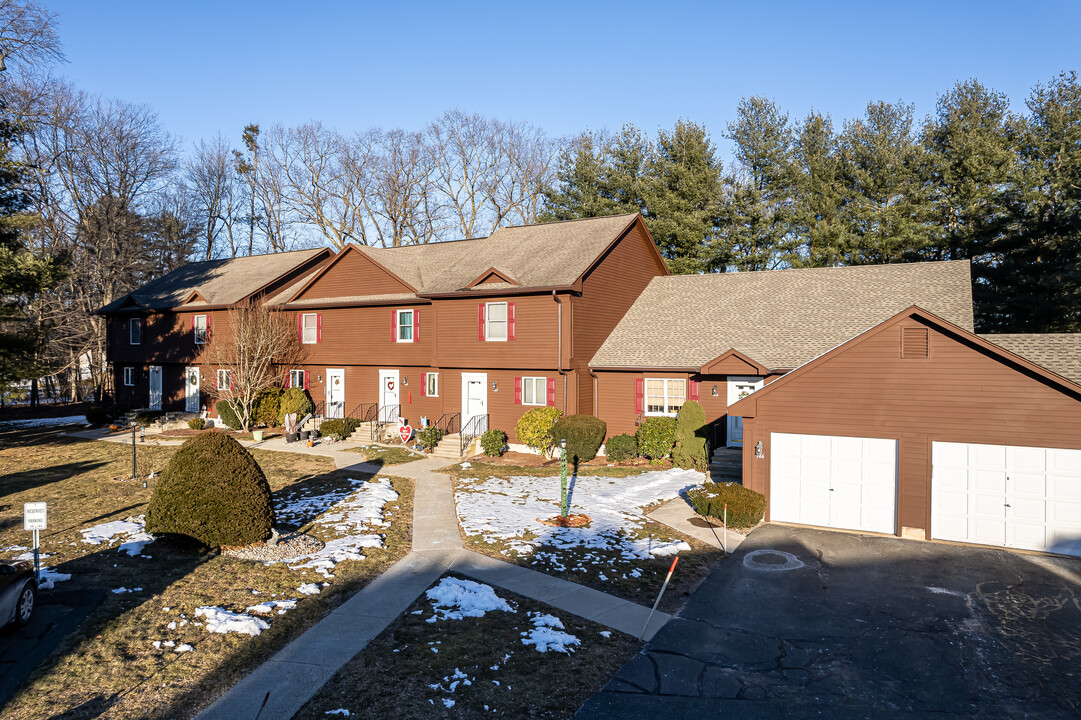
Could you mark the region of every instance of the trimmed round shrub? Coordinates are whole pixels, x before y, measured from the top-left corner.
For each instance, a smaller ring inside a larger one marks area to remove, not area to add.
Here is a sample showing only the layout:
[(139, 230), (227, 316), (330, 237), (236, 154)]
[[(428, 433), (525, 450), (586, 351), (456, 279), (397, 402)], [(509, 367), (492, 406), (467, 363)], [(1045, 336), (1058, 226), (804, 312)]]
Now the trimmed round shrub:
[(680, 467), (704, 470), (707, 465), (706, 449), (707, 445), (706, 436), (706, 415), (701, 405), (695, 401), (688, 401), (681, 408), (677, 416), (674, 444), (672, 450), (673, 462)]
[(564, 414), (559, 408), (548, 406), (532, 409), (523, 414), (516, 424), (515, 432), (518, 440), (533, 449), (550, 457), (553, 446), (551, 435), (552, 426)]
[(622, 434), (609, 438), (605, 443), (606, 456), (610, 461), (617, 462), (633, 459), (638, 457), (638, 444), (637, 440), (633, 435)]
[(151, 533), (189, 537), (209, 547), (242, 546), (262, 541), (270, 536), (274, 518), (270, 487), (263, 472), (249, 452), (230, 436), (221, 432), (206, 432), (190, 438), (174, 454), (156, 486), (146, 513), (146, 530)]
[(507, 442), (508, 436), (504, 431), (497, 429), (489, 429), (480, 436), (481, 447), (484, 454), (491, 457), (502, 455)]
[(434, 449), (446, 434), (444, 430), (431, 425), (417, 431), (416, 438), (421, 447), (429, 449)]
[(344, 439), (350, 436), (359, 426), (360, 422), (354, 418), (345, 418), (343, 419), (333, 419), (322, 422), (319, 428), (320, 435), (327, 437), (335, 437), (339, 439)]
[(234, 430), (239, 430), (243, 427), (237, 410), (237, 406), (234, 401), (226, 400), (221, 400), (216, 403), (215, 407), (220, 419), (225, 425)]
[(189, 420), (187, 424), (189, 428), (195, 430), (203, 430), (206, 424), (204, 418), (199, 417)]
[(106, 423), (110, 420), (109, 415), (104, 407), (97, 405), (92, 405), (87, 408), (85, 414), (88, 424), (95, 425), (102, 425)]
[(604, 440), (607, 429), (606, 424), (598, 418), (588, 415), (568, 415), (557, 420), (550, 431), (550, 435), (554, 446), (558, 446), (559, 440), (565, 438), (567, 442), (568, 459), (575, 463), (585, 462), (594, 458)]
[(296, 413), (298, 422), (303, 419), (305, 415), (314, 412), (315, 405), (307, 391), (301, 388), (290, 388), (285, 390), (280, 401), (278, 420), (278, 425), (284, 425), (285, 414)]
[(639, 427), (636, 433), (639, 454), (653, 460), (658, 460), (670, 454), (675, 439), (676, 419), (669, 417), (647, 417)]
[(750, 528), (756, 526), (764, 517), (767, 501), (765, 496), (734, 482), (710, 483), (690, 489), (685, 494), (698, 514), (720, 521), (724, 518), (724, 508), (727, 503), (727, 525), (737, 528)]
[(262, 390), (256, 397), (253, 403), (252, 420), (257, 425), (272, 427), (278, 423), (281, 402), (284, 392), (281, 388), (274, 386)]

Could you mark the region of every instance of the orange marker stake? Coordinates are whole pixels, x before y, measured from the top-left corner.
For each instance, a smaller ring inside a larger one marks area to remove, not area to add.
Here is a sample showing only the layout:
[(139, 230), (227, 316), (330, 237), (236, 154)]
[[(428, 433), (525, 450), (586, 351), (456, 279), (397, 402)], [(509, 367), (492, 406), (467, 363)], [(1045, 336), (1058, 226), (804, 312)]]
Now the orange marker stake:
[(652, 608), (641, 633), (640, 632), (639, 640), (643, 640), (647, 628), (652, 616), (656, 610), (671, 578), (678, 561), (678, 555), (676, 555), (668, 572), (665, 580), (654, 604)]

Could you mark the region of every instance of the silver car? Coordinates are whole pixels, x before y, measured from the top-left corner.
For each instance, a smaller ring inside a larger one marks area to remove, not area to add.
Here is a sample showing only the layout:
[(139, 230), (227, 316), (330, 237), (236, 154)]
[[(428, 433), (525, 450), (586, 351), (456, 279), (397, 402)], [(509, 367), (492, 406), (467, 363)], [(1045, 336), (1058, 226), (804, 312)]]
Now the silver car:
[(18, 626), (24, 626), (31, 620), (35, 608), (37, 588), (32, 562), (21, 560), (14, 561), (0, 561), (0, 627), (13, 622)]

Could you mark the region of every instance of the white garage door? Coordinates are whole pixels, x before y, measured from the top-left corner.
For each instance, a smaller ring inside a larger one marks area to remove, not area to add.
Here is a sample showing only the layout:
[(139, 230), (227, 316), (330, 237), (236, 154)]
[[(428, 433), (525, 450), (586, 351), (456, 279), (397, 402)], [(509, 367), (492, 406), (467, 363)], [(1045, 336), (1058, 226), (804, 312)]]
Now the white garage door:
[(1045, 551), (1081, 556), (1081, 450), (934, 442), (932, 449), (932, 538)]
[(895, 533), (897, 458), (897, 440), (885, 439), (771, 433), (770, 515), (773, 520), (885, 533)]

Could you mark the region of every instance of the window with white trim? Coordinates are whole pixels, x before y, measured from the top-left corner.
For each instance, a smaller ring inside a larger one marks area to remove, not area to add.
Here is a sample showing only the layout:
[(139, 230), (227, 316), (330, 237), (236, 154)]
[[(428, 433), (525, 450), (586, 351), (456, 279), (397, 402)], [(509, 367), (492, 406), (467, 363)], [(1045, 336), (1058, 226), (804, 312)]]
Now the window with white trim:
[(217, 388), (222, 389), (231, 387), (231, 370), (227, 369), (217, 369)]
[(129, 322), (129, 343), (132, 345), (141, 345), (142, 325), (142, 319), (138, 318), (132, 318)]
[(410, 310), (396, 310), (396, 331), (395, 338), (397, 343), (410, 343), (414, 341), (414, 311)]
[(305, 382), (305, 370), (291, 370), (289, 374), (289, 388), (304, 388)]
[(675, 416), (686, 401), (686, 381), (681, 379), (663, 379), (645, 378), (645, 415), (660, 415)]
[(123, 384), (126, 386), (134, 386), (135, 368), (133, 367), (123, 367)]
[(547, 377), (522, 377), (522, 404), (527, 405), (540, 405), (542, 406), (547, 404)]
[(316, 344), (318, 340), (318, 313), (306, 313), (302, 315), (302, 344)]
[(486, 303), (485, 312), (485, 339), (488, 341), (506, 341), (508, 338), (508, 302), (494, 302), (492, 303)]
[(193, 318), (193, 332), (195, 344), (206, 344), (208, 335), (208, 315), (195, 315)]
[(439, 377), (438, 373), (426, 373), (426, 395), (430, 397), (437, 397), (439, 393)]

